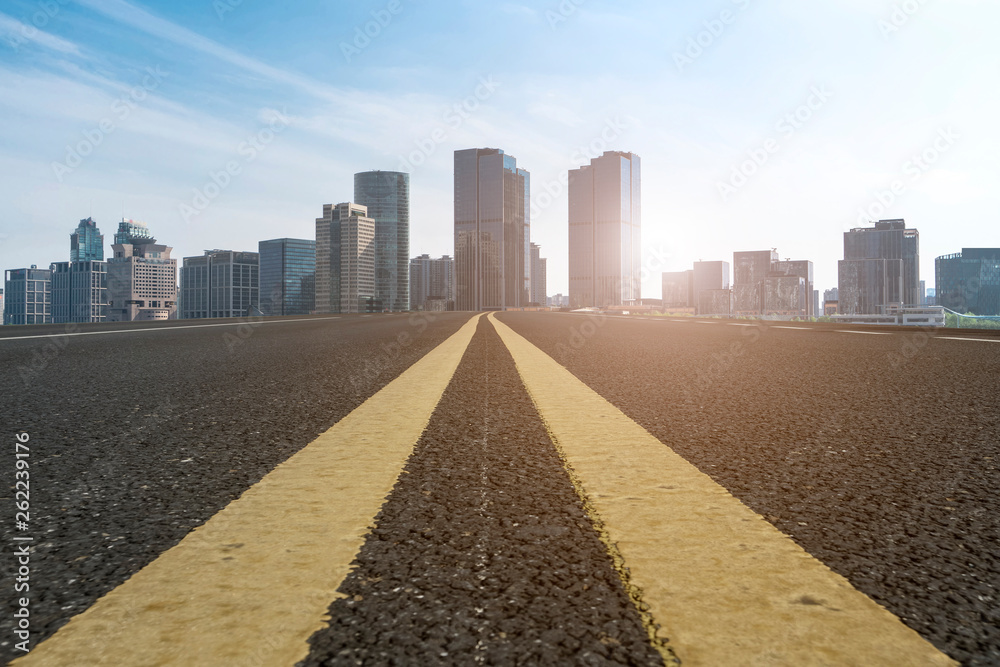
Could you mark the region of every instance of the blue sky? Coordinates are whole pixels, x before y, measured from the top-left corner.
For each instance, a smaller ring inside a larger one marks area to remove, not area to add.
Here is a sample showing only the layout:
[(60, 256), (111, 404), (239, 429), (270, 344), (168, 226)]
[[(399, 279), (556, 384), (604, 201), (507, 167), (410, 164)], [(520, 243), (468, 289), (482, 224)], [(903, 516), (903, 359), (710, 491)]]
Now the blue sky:
[(605, 149), (633, 151), (643, 159), (644, 296), (660, 297), (659, 272), (687, 269), (695, 260), (732, 259), (732, 251), (777, 248), (782, 257), (815, 261), (817, 289), (835, 287), (843, 233), (865, 218), (903, 218), (921, 231), (921, 275), (933, 286), (933, 258), (969, 246), (998, 246), (1000, 51), (993, 33), (1000, 22), (1000, 4), (986, 0), (843, 0), (818, 4), (792, 0), (721, 0), (703, 3), (576, 0), (495, 3), (415, 0), (267, 3), (256, 0), (133, 2), (125, 0), (6, 0), (0, 7), (0, 197), (0, 269), (68, 260), (69, 235), (80, 218), (94, 216), (109, 242), (121, 216), (145, 221), (179, 259), (213, 247), (255, 251), (258, 240), (287, 236), (311, 238), (323, 204), (351, 200), (355, 171), (404, 168), (412, 173), (411, 254), (452, 254), (452, 153), (459, 148), (500, 146), (532, 174), (532, 237), (549, 259), (549, 294), (567, 291), (565, 173)]

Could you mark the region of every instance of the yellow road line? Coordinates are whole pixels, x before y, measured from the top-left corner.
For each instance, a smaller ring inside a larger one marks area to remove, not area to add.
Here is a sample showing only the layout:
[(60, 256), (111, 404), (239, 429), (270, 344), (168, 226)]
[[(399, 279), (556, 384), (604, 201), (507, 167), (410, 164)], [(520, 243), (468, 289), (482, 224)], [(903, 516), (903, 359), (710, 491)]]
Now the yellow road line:
[(476, 329), (479, 317), (474, 317), (457, 332), (314, 441), (279, 466), (203, 525), (14, 663), (19, 667), (35, 665), (292, 665), (308, 655), (307, 639), (323, 626), (323, 618), (360, 547), (371, 523), (391, 490), (454, 373)]
[(832, 571), (601, 397), (538, 348), (493, 317), (489, 316), (514, 358), (522, 378), (570, 472), (581, 488), (593, 516), (622, 558), (631, 583), (641, 591), (641, 605), (661, 627), (660, 635), (684, 665), (949, 665), (954, 663), (895, 617)]

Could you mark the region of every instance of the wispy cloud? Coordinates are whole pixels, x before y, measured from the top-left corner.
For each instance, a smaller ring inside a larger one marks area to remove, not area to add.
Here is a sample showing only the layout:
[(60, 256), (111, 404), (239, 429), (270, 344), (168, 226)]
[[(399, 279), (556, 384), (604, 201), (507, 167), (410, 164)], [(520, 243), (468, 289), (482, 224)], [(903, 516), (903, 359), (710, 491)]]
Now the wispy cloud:
[(51, 50), (75, 56), (82, 56), (80, 49), (76, 44), (43, 31), (34, 26), (29, 25), (0, 12), (0, 35), (3, 35), (3, 40), (15, 48), (19, 48), (23, 44), (32, 42)]

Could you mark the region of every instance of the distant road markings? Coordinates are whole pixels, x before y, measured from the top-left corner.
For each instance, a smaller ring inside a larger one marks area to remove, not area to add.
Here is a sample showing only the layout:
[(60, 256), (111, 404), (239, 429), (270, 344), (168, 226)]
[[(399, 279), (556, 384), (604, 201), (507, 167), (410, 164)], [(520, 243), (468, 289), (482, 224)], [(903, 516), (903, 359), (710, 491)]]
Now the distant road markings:
[(212, 324), (172, 326), (166, 327), (151, 327), (131, 329), (66, 333), (59, 332), (43, 335), (35, 335), (11, 337), (0, 337), (0, 342), (11, 340), (21, 340), (43, 338), (78, 336), (112, 334), (158, 332), (184, 329), (239, 326), (248, 324), (259, 325), (296, 322), (305, 322), (327, 320), (338, 320), (342, 317), (325, 317), (283, 320), (276, 320), (241, 318), (232, 322)]
[(919, 635), (828, 568), (576, 378), (568, 370), (490, 314), (490, 318), (514, 358), (520, 374), (592, 516), (617, 555), (651, 616), (645, 620), (660, 625), (668, 646), (685, 665), (955, 665)]
[(855, 334), (862, 335), (893, 335), (893, 332), (881, 332), (865, 331), (843, 330), (836, 330), (836, 332), (841, 333)]
[(943, 340), (973, 341), (978, 342), (1000, 343), (1000, 339), (976, 338), (959, 337), (951, 336), (936, 336), (936, 339)]
[(309, 655), (308, 637), (324, 626), (324, 617), (381, 506), (394, 485), (472, 339), (480, 316), (474, 316), (457, 332), (314, 441), (287, 460), (182, 541), (98, 601), (13, 664), (18, 665), (292, 665)]
[(770, 328), (780, 329), (799, 330), (812, 330), (812, 328), (808, 327), (784, 326), (774, 325)]
[(726, 323), (730, 326), (734, 326), (751, 327), (757, 326), (756, 324), (744, 323), (734, 323), (730, 322), (732, 323)]

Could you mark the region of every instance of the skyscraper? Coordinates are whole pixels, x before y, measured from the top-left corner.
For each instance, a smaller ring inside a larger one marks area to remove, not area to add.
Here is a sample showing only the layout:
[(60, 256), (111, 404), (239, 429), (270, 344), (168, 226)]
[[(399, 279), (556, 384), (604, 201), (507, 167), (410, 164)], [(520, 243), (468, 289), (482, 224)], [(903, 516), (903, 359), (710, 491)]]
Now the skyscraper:
[(950, 310), (964, 314), (969, 312), (981, 316), (993, 316), (1000, 315), (1000, 248), (964, 248), (961, 253), (938, 257), (935, 261), (936, 283), (936, 303)]
[(633, 153), (609, 151), (585, 165), (569, 172), (569, 293), (571, 308), (604, 307), (624, 304), (641, 299), (641, 159)]
[(516, 166), (516, 159), (499, 149), (486, 148), (454, 151), (454, 197), (456, 309), (473, 311), (492, 310), (523, 306), (528, 300), (527, 288), (530, 277), (529, 236), (530, 228), (530, 173)]
[(407, 310), (409, 305), (408, 283), (409, 245), (409, 174), (389, 171), (370, 171), (354, 174), (354, 202), (367, 208), (368, 215), (375, 223), (374, 255), (375, 259), (375, 309), (397, 312)]
[(53, 263), (49, 266), (52, 273), (52, 322), (57, 324), (62, 323), (80, 323), (103, 322), (107, 320), (107, 263), (102, 261), (73, 261)]
[(755, 317), (760, 315), (764, 306), (764, 283), (771, 271), (773, 264), (779, 260), (779, 256), (776, 250), (766, 250), (762, 251), (748, 251), (734, 252), (734, 298), (736, 315)]
[(180, 274), (181, 304), (180, 319), (247, 317), (260, 314), (259, 275), (259, 254), (254, 252), (235, 252), (227, 250), (208, 250), (204, 255), (184, 258)]
[(538, 305), (543, 307), (547, 305), (547, 259), (540, 256), (540, 247), (536, 244), (530, 243), (530, 292), (529, 303)]
[(883, 314), (887, 309), (900, 306), (920, 306), (919, 281), (919, 232), (915, 229), (907, 229), (903, 219), (878, 221), (873, 228), (856, 228), (844, 233), (844, 260), (839, 262), (839, 312), (846, 315)]
[(169, 257), (173, 248), (157, 243), (144, 223), (124, 219), (119, 226), (112, 249), (112, 257), (108, 259), (107, 276), (108, 304), (107, 321), (138, 321), (175, 319), (177, 315), (177, 261)]
[(3, 321), (9, 325), (38, 324), (52, 323), (51, 308), (51, 286), (52, 270), (38, 269), (35, 264), (30, 267), (5, 271), (4, 308)]
[(316, 313), (349, 313), (368, 312), (373, 309), (375, 293), (375, 254), (374, 249), (375, 221), (367, 216), (367, 207), (348, 202), (336, 205), (324, 204), (324, 216), (316, 219)]
[(429, 255), (425, 254), (410, 260), (410, 285), (411, 295), (410, 310), (454, 310), (454, 260), (446, 255), (438, 259), (432, 259)]
[(104, 261), (103, 236), (94, 221), (89, 217), (80, 221), (78, 227), (71, 235), (71, 251), (70, 262), (87, 261)]
[(265, 316), (303, 315), (311, 313), (315, 308), (316, 266), (316, 242), (311, 240), (284, 238), (259, 242), (260, 270), (260, 307)]

